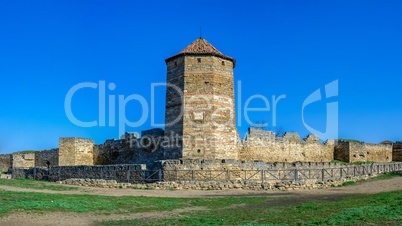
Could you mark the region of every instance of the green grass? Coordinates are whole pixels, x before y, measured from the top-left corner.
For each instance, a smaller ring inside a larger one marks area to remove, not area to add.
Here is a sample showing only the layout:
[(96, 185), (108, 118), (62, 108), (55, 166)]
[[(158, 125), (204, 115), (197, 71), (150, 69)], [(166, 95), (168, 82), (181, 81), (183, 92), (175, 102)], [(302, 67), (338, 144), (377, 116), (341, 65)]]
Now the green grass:
[(390, 179), (396, 177), (400, 177), (402, 176), (402, 172), (392, 172), (390, 173), (382, 174), (378, 176), (369, 178), (368, 180), (352, 181), (347, 181), (343, 183), (341, 184), (343, 185), (334, 186), (336, 185), (331, 185), (331, 187), (336, 187), (349, 186), (358, 184), (363, 183), (364, 183), (375, 180), (385, 180)]
[[(89, 195), (48, 194), (40, 193), (5, 191), (0, 189), (0, 218), (12, 213), (24, 212), (29, 213), (64, 212), (89, 213), (100, 215), (119, 214), (123, 216), (134, 213), (155, 211), (155, 218), (147, 219), (136, 219), (96, 222), (97, 225), (368, 225), (402, 225), (402, 190), (393, 192), (365, 195), (338, 196), (331, 201), (315, 200), (308, 198), (294, 200), (290, 198), (266, 197), (183, 198), (135, 197), (116, 197)], [(36, 181), (23, 179), (16, 180), (0, 180), (0, 184), (18, 187), (35, 187), (39, 189), (50, 189), (46, 186), (58, 186), (49, 182)], [(162, 218), (158, 218), (158, 211), (170, 211), (188, 207), (202, 207), (206, 210), (179, 213), (181, 215), (165, 214)], [(402, 173), (388, 173), (373, 179), (379, 180), (402, 176)]]
[(331, 163), (338, 163), (344, 165), (357, 165), (370, 164), (375, 162), (369, 161), (363, 161), (348, 163), (350, 162), (345, 162), (338, 160), (332, 160)]
[(396, 177), (402, 177), (402, 171), (400, 172), (394, 172), (378, 175), (380, 176), (373, 177), (369, 179), (371, 180), (383, 180), (390, 179)]
[(55, 211), (60, 212), (69, 212), (101, 214), (118, 214), (125, 215), (136, 213), (155, 211), (156, 218), (158, 211), (168, 211), (190, 207), (203, 207), (207, 210), (184, 212), (177, 216), (168, 214), (168, 218), (158, 218), (135, 220), (121, 220), (96, 222), (101, 225), (275, 225), (365, 225), (369, 223), (373, 225), (398, 225), (402, 223), (402, 191), (391, 192), (367, 195), (359, 195), (339, 197), (333, 201), (321, 201), (308, 199), (302, 200), (293, 200), (289, 198), (259, 197), (235, 197), (213, 198), (170, 198), (148, 197), (115, 197), (88, 195), (75, 195), (16, 192), (0, 190), (0, 218), (12, 213), (20, 212), (35, 213), (42, 213)]
[(61, 185), (51, 182), (34, 180), (32, 179), (0, 179), (0, 185), (4, 185), (14, 187), (37, 189), (44, 190), (42, 189), (59, 191), (77, 190), (79, 188), (75, 187), (69, 187)]
[(248, 197), (208, 198), (204, 199), (198, 198), (193, 199), (189, 198), (167, 198), (145, 197), (112, 197), (106, 196), (84, 195), (47, 194), (41, 193), (17, 192), (0, 190), (0, 216), (4, 216), (10, 213), (22, 211), (33, 212), (55, 211), (62, 212), (92, 212), (98, 214), (111, 214), (109, 213), (124, 214), (154, 211), (167, 211), (194, 206), (203, 206), (212, 209), (222, 208), (228, 205), (247, 203), (252, 204), (261, 204), (267, 199), (264, 197)]
[(353, 181), (347, 181), (341, 184), (343, 185), (340, 186), (347, 186), (356, 185), (357, 182)]
[(370, 164), (375, 163), (371, 161), (357, 161), (359, 162), (354, 162), (349, 164), (355, 165), (359, 165)]
[(29, 154), (37, 152), (34, 150), (24, 150), (22, 151), (17, 152), (15, 153), (22, 154)]
[(348, 142), (353, 142), (362, 144), (366, 142), (364, 142), (359, 140), (351, 139), (346, 139), (340, 138), (337, 140)]
[(270, 200), (266, 200), (265, 204), (245, 202), (246, 206), (213, 209), (205, 211), (196, 211), (188, 213), (182, 213), (180, 217), (164, 219), (136, 220), (122, 220), (99, 222), (103, 225), (365, 225), (369, 223), (373, 225), (400, 225), (402, 222), (402, 191), (398, 191), (371, 195), (358, 195), (346, 197), (338, 201), (306, 201), (301, 204), (291, 204), (284, 206), (270, 206)]

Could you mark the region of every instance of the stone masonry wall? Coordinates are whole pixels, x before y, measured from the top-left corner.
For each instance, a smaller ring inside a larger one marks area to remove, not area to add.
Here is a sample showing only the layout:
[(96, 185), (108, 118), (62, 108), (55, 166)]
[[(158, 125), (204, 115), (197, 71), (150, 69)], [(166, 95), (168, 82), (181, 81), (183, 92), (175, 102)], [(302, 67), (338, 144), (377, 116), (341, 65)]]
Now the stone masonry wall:
[(191, 159), (181, 159), (177, 160), (164, 160), (160, 162), (161, 169), (166, 170), (215, 170), (219, 171), (226, 170), (278, 170), (301, 169), (313, 169), (332, 168), (336, 168), (344, 166), (340, 163), (334, 162), (281, 162), (272, 163), (259, 161), (246, 161), (230, 160), (221, 159), (223, 160)]
[(35, 167), (35, 153), (33, 152), (29, 152), (31, 153), (16, 153), (12, 154), (12, 164), (13, 162), (12, 168), (28, 168)]
[(334, 153), (334, 160), (337, 160), (345, 162), (350, 162), (350, 149), (349, 151), (350, 146), (348, 142), (344, 142), (340, 140), (338, 140), (335, 142)]
[(166, 137), (178, 135), (179, 143), (180, 147), (171, 147), (167, 152), (167, 158), (174, 159), (180, 158), (229, 159), (238, 159), (237, 137), (238, 136), (235, 124), (234, 101), (234, 84), (233, 71), (234, 65), (232, 61), (220, 57), (201, 55), (199, 56), (183, 56), (175, 58), (167, 62), (167, 82), (176, 86), (181, 92), (181, 93), (173, 88), (168, 87), (166, 97)]
[(35, 167), (48, 167), (48, 162), (50, 167), (54, 166), (58, 166), (58, 148), (56, 148), (54, 149), (49, 150), (37, 151), (35, 153)]
[(402, 142), (397, 142), (393, 144), (392, 161), (397, 161), (402, 162)]
[(71, 178), (76, 178), (99, 179), (112, 179), (117, 181), (122, 182), (129, 180), (135, 180), (135, 178), (138, 178), (138, 174), (134, 171), (146, 170), (146, 166), (142, 164), (135, 164), (127, 165), (121, 164), (123, 165), (94, 166), (66, 166), (54, 167), (50, 168), (48, 175), (49, 180), (53, 181), (57, 181), (64, 180)]
[(79, 138), (71, 137), (73, 138), (59, 138), (59, 165), (62, 166), (89, 165), (93, 165), (93, 163), (94, 141), (89, 139)]
[(164, 142), (164, 131), (161, 129), (153, 129), (149, 130), (142, 131), (142, 135), (140, 138), (138, 135), (129, 137), (119, 140), (109, 140), (104, 143), (100, 145), (96, 145), (94, 151), (94, 164), (97, 165), (124, 164), (143, 164), (152, 165), (154, 161), (161, 160), (165, 159), (165, 150), (161, 146), (162, 142)]
[(333, 160), (333, 153), (334, 143), (330, 140), (325, 144), (320, 143), (319, 139), (315, 135), (310, 135), (302, 141), (297, 133), (287, 133), (282, 137), (275, 137), (274, 133), (270, 131), (265, 131), (258, 128), (250, 128), (246, 138), (243, 142), (243, 146), (240, 152), (240, 160), (247, 160), (251, 161), (256, 160), (270, 162), (329, 162)]
[(373, 162), (391, 162), (392, 160), (392, 156), (393, 148), (392, 144), (373, 144), (365, 143), (365, 147), (364, 148), (366, 151), (366, 161)]
[(11, 157), (13, 157), (9, 154), (0, 154), (0, 172), (4, 172), (8, 171), (9, 168), (11, 168)]
[(335, 147), (335, 160), (338, 160), (346, 162), (363, 162), (367, 161), (374, 162), (392, 162), (392, 145), (388, 144), (373, 144), (365, 143), (354, 141), (349, 141), (337, 140)]

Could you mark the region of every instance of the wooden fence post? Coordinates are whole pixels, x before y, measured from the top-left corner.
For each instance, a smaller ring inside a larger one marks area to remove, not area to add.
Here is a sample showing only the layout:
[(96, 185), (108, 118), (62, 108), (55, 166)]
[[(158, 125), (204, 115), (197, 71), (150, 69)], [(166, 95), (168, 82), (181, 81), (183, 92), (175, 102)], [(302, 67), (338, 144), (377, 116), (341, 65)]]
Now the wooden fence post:
[(262, 170), (261, 173), (262, 183), (264, 183), (265, 177), (265, 170)]
[(323, 167), (322, 172), (322, 180), (324, 183), (325, 179), (325, 170)]
[(158, 179), (160, 183), (162, 180), (162, 171), (160, 168), (158, 171)]

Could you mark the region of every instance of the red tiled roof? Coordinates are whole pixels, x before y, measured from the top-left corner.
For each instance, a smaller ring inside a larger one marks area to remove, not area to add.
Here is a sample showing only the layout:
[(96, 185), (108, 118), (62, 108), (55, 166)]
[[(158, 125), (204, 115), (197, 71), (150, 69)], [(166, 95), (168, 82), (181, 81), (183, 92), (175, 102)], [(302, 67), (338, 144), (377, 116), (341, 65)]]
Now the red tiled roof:
[(198, 38), (179, 53), (183, 53), (202, 54), (209, 54), (225, 56), (222, 53), (213, 46), (206, 40), (202, 38)]
[(166, 61), (170, 61), (169, 60), (177, 57), (183, 55), (211, 55), (220, 57), (233, 61), (235, 64), (235, 59), (231, 57), (224, 55), (211, 44), (206, 40), (204, 38), (200, 37), (194, 41), (180, 52), (178, 54), (173, 56), (166, 59)]

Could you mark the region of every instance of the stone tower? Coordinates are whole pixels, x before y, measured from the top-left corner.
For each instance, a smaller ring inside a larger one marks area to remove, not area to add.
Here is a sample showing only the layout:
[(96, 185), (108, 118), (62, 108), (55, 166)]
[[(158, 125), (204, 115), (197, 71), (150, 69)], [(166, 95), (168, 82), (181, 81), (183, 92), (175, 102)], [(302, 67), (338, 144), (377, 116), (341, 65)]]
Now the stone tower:
[(235, 59), (223, 54), (208, 42), (204, 39), (200, 37), (176, 55), (170, 57), (165, 60), (167, 65), (167, 82), (166, 101), (165, 124), (165, 135), (169, 137), (170, 147), (166, 148), (165, 159), (175, 159), (179, 158), (196, 159), (238, 159), (237, 136), (234, 101), (234, 83), (233, 70), (235, 66)]
[(93, 165), (94, 161), (93, 162), (93, 157), (94, 141), (89, 139), (81, 138), (71, 137), (69, 138), (59, 138), (59, 149), (58, 153), (59, 159), (59, 166), (67, 166), (88, 165)]

